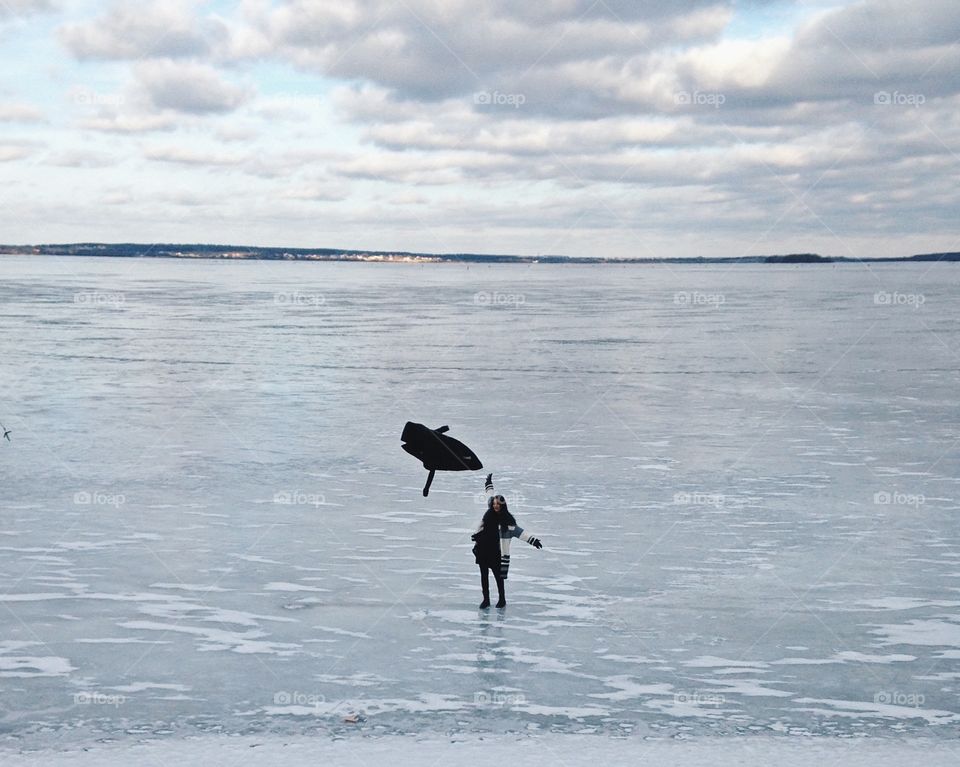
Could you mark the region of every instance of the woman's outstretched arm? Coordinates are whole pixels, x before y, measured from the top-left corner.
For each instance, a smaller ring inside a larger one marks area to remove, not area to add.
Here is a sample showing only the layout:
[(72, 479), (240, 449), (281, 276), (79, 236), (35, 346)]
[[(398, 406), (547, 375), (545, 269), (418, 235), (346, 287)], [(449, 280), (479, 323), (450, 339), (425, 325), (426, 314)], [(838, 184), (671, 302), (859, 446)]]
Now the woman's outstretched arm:
[(520, 539), (539, 549), (542, 548), (542, 544), (539, 538), (524, 530), (521, 526), (515, 525), (507, 528), (507, 534), (511, 537), (515, 537)]
[[(490, 497), (492, 497), (493, 493), (492, 473), (487, 475), (485, 482), (485, 489), (488, 502)], [(471, 540), (476, 540), (484, 525), (482, 518), (479, 524), (471, 536)]]

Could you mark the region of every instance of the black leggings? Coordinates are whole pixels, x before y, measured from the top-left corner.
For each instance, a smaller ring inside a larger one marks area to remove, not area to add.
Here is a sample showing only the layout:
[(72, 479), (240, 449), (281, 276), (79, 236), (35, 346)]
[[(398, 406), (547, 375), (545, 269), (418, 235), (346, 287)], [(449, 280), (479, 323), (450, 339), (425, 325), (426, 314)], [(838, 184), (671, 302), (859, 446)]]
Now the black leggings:
[(501, 601), (505, 600), (505, 594), (504, 589), (505, 583), (500, 573), (500, 569), (496, 566), (492, 567), (488, 565), (480, 565), (481, 583), (483, 595), (486, 600), (489, 600), (489, 570), (493, 571), (498, 591), (498, 594)]

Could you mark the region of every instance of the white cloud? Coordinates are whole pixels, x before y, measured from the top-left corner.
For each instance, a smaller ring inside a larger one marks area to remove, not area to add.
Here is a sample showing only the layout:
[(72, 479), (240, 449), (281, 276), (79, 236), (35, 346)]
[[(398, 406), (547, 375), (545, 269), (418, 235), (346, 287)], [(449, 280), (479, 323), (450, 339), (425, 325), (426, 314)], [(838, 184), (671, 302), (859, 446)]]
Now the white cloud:
[(55, 10), (57, 4), (50, 0), (4, 0), (0, 5), (0, 18), (7, 16), (22, 16)]
[(61, 167), (76, 168), (103, 168), (118, 165), (118, 158), (114, 153), (85, 149), (73, 148), (50, 153), (45, 160), (47, 164)]
[(413, 155), (409, 153), (371, 152), (335, 163), (331, 167), (331, 172), (349, 178), (417, 185), (439, 185), (454, 184), (464, 180), (463, 167), (475, 164), (492, 164), (497, 161), (493, 158), (477, 155), (470, 158), (460, 155), (450, 155), (438, 153)]
[(953, 46), (960, 38), (960, 16), (955, 0), (912, 0), (908, 3), (891, 0), (863, 0), (820, 16), (799, 35), (801, 44), (810, 46), (839, 44), (858, 50), (877, 50), (918, 49), (943, 46)]
[(124, 113), (102, 110), (96, 115), (83, 118), (79, 121), (79, 126), (84, 129), (107, 133), (128, 134), (148, 133), (156, 131), (169, 131), (177, 128), (178, 122), (171, 114)]
[[(487, 4), (420, 0), (398, 3), (385, 0), (331, 4), (294, 0), (251, 14), (251, 23), (261, 29), (275, 56), (285, 57), (306, 70), (341, 78), (363, 80), (389, 87), (403, 96), (434, 100), (460, 93), (519, 82), (527, 71), (610, 57), (630, 57), (650, 48), (712, 38), (719, 35), (731, 16), (728, 2), (687, 3), (682, 10), (668, 3), (562, 2), (542, 4), (533, 12), (527, 3), (501, 1)], [(262, 56), (264, 39), (254, 49)]]
[(251, 96), (251, 88), (235, 85), (223, 79), (220, 73), (210, 65), (169, 60), (158, 60), (138, 63), (134, 68), (134, 74), (137, 82), (153, 105), (160, 109), (169, 109), (179, 112), (196, 114), (230, 112), (242, 104)]
[(9, 162), (19, 160), (29, 156), (33, 153), (33, 148), (26, 144), (22, 143), (0, 142), (0, 162)]
[(701, 88), (717, 91), (732, 86), (743, 89), (759, 87), (768, 83), (773, 75), (789, 56), (792, 42), (789, 37), (772, 37), (759, 40), (724, 40), (705, 46), (698, 46), (687, 51), (678, 57), (677, 68), (686, 72), (689, 78)]
[(42, 121), (44, 117), (43, 112), (37, 107), (33, 105), (22, 103), (0, 103), (0, 122), (17, 122), (30, 123)]
[(180, 57), (201, 55), (209, 51), (214, 41), (224, 38), (225, 27), (214, 18), (200, 18), (195, 11), (198, 3), (188, 0), (167, 0), (162, 3), (117, 3), (101, 17), (81, 23), (64, 25), (60, 31), (60, 39), (78, 59), (141, 59), (151, 57)]
[(285, 199), (315, 202), (341, 202), (349, 197), (347, 186), (341, 182), (320, 181), (322, 182), (308, 182), (295, 184), (285, 187), (279, 195)]
[(260, 132), (256, 129), (250, 126), (242, 124), (229, 124), (218, 127), (214, 132), (214, 136), (220, 141), (226, 142), (253, 143), (259, 138)]
[[(336, 203), (338, 223), (328, 236), (349, 245), (348, 234), (395, 249), (428, 249), (440, 243), (417, 233), (421, 219), (461, 249), (531, 250), (523, 243), (556, 239), (573, 253), (602, 241), (618, 254), (635, 254), (637, 226), (651, 244), (688, 255), (712, 245), (777, 248), (764, 234), (773, 223), (787, 250), (877, 242), (878, 232), (890, 236), (886, 249), (921, 230), (960, 234), (955, 215), (960, 141), (960, 21), (953, 0), (842, 0), (827, 10), (790, 9), (798, 25), (736, 40), (727, 25), (752, 13), (756, 5), (723, 0), (689, 2), (618, 0), (495, 0), (480, 4), (466, 0), (242, 0), (232, 11), (205, 1), (115, 5), (89, 19), (70, 17), (58, 36), (71, 57), (71, 78), (90, 87), (75, 93), (65, 130), (45, 101), (26, 91), (3, 90), (0, 121), (35, 120), (37, 132), (64, 130), (44, 159), (48, 167), (93, 167), (113, 153), (119, 174), (134, 167), (146, 170), (136, 194), (111, 198), (135, 220), (148, 221), (171, 205), (212, 204), (242, 232), (259, 231), (267, 240), (280, 220), (286, 232), (317, 244), (309, 213), (323, 203)], [(242, 182), (230, 205), (219, 205), (209, 174), (229, 174)], [(94, 184), (99, 174), (64, 171), (75, 184)], [(72, 132), (103, 145), (78, 154)], [(171, 197), (166, 184), (175, 176), (192, 192)], [(9, 141), (7, 159), (24, 158), (31, 149)], [(121, 136), (167, 131), (145, 145)], [(30, 163), (9, 163), (6, 170), (25, 174)], [(97, 200), (109, 191), (97, 186), (88, 199)], [(484, 220), (482, 241), (474, 223)]]
[(245, 154), (234, 152), (226, 152), (206, 150), (198, 150), (176, 145), (154, 146), (144, 149), (144, 155), (147, 159), (169, 163), (198, 166), (238, 166), (247, 159)]

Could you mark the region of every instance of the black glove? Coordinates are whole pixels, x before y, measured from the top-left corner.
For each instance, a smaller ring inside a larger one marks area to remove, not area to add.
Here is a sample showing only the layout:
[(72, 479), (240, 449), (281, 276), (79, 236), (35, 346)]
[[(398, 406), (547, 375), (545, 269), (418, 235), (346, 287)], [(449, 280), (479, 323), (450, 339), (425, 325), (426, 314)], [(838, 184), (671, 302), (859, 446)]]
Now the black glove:
[(485, 490), (488, 491), (493, 490), (492, 473), (489, 473), (486, 478), (485, 483)]
[(475, 542), (479, 539), (479, 533), (475, 533), (471, 535), (471, 540)]
[(530, 539), (529, 543), (537, 549), (542, 549), (543, 547), (541, 542), (538, 538), (534, 537)]

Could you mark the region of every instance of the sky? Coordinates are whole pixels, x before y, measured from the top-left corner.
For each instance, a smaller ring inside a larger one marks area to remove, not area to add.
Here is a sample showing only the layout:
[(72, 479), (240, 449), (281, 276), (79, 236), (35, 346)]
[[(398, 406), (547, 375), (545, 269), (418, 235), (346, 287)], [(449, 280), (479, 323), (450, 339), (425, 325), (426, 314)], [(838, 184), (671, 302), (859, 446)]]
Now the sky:
[(75, 0), (0, 0), (0, 242), (11, 244), (69, 242), (193, 242), (407, 251), (625, 257), (733, 256), (801, 252), (860, 257), (960, 250), (960, 7), (955, 0), (766, 1), (672, 0), (281, 0), (122, 2)]

